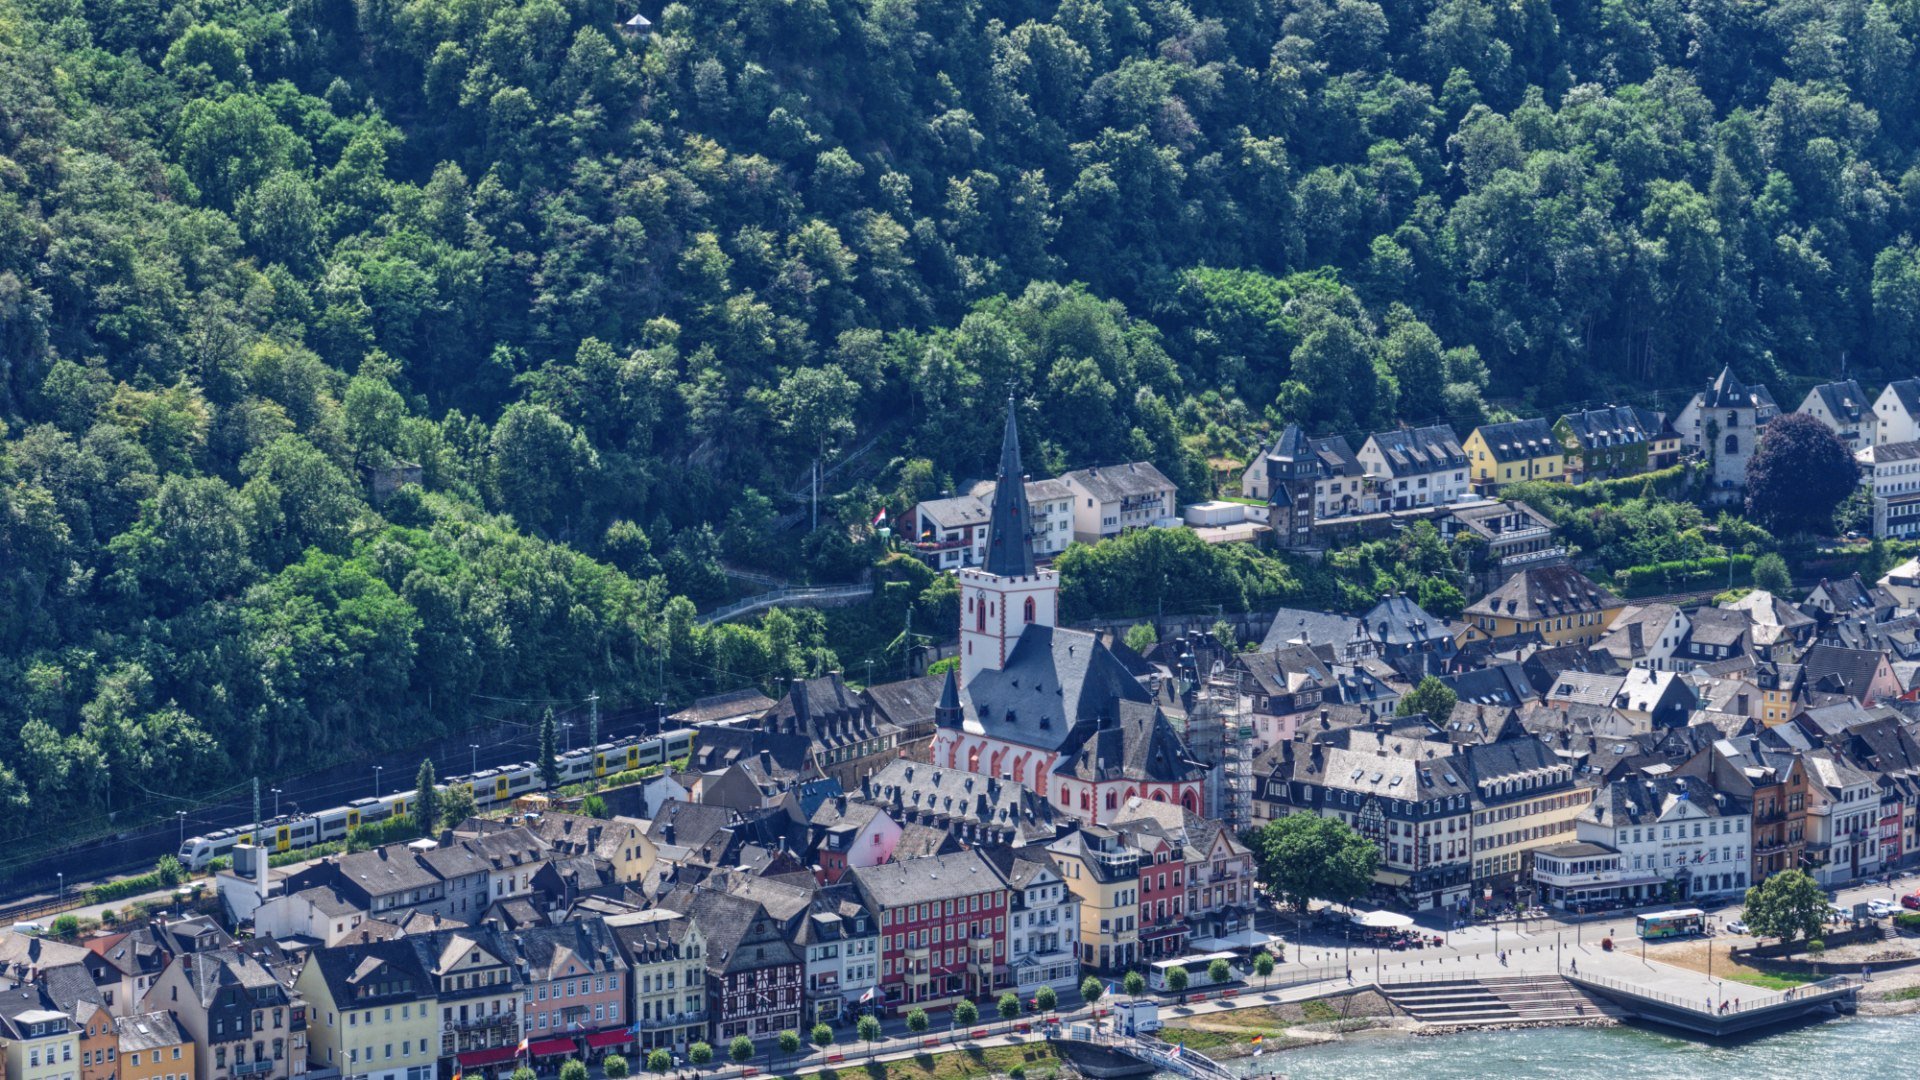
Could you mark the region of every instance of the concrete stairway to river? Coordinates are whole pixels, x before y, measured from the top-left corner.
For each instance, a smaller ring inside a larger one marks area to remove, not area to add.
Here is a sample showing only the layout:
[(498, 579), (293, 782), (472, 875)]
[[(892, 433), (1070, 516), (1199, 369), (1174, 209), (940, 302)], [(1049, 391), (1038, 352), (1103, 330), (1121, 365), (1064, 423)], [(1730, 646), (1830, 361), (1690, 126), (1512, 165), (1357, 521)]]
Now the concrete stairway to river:
[(1387, 983), (1379, 990), (1395, 1007), (1421, 1023), (1452, 1026), (1477, 1026), (1540, 1022), (1568, 1022), (1624, 1015), (1615, 1007), (1552, 975), (1517, 975), (1480, 978), (1437, 979)]

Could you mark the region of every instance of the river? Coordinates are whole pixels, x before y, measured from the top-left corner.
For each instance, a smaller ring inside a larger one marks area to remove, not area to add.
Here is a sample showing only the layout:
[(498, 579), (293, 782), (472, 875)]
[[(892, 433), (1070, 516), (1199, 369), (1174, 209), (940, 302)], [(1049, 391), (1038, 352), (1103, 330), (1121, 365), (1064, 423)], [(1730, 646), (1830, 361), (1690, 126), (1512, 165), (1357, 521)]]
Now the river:
[(1277, 1073), (1289, 1080), (1366, 1080), (1405, 1077), (1415, 1080), (1482, 1080), (1486, 1078), (1552, 1078), (1556, 1080), (1611, 1080), (1635, 1076), (1658, 1080), (1769, 1080), (1773, 1078), (1818, 1079), (1905, 1075), (1920, 1052), (1920, 1015), (1832, 1020), (1736, 1044), (1687, 1040), (1640, 1028), (1553, 1028), (1476, 1032), (1424, 1038), (1388, 1034), (1355, 1036), (1337, 1044), (1296, 1049), (1223, 1063), (1235, 1072), (1252, 1077)]

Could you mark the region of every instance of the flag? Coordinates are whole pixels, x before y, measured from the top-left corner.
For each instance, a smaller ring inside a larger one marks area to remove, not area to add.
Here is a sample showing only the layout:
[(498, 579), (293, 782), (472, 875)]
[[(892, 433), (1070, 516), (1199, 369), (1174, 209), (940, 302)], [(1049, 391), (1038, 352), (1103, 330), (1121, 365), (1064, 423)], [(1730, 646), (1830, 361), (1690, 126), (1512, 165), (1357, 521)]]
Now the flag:
[(1118, 992), (1118, 986), (1114, 983), (1110, 982), (1107, 987), (1106, 994), (1110, 996), (1117, 996)]
[(873, 527), (877, 528), (885, 524), (887, 517), (887, 509), (883, 506), (874, 518), (872, 522)]
[(516, 1049), (516, 1056), (528, 1054), (530, 1045), (528, 1036), (523, 1035)]
[(1257, 1046), (1263, 1043), (1264, 1037), (1261, 1035), (1256, 1034), (1250, 1041), (1251, 1045)]
[(1178, 1058), (1182, 1056), (1183, 1048), (1184, 1050), (1183, 1044), (1176, 1044), (1170, 1053), (1169, 1056), (1173, 1058)]
[(452, 1080), (462, 1080), (463, 1076), (462, 1068), (456, 1063), (452, 1076)]
[(877, 995), (877, 986), (871, 986), (859, 997), (859, 1003), (864, 1004), (869, 1002), (875, 999)]

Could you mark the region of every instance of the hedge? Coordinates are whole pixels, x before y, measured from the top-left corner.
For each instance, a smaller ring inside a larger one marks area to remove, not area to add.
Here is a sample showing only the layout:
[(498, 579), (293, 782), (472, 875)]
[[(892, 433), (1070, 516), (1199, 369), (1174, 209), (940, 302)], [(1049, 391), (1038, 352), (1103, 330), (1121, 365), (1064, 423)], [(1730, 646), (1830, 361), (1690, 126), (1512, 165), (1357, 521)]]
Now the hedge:
[[(1727, 580), (1728, 562), (1725, 556), (1714, 556), (1695, 560), (1678, 560), (1630, 567), (1614, 571), (1615, 582), (1623, 589), (1632, 592), (1658, 587), (1683, 588), (1691, 584), (1723, 583)], [(1740, 553), (1732, 557), (1735, 584), (1750, 580), (1755, 556)]]
[(158, 874), (149, 873), (89, 887), (83, 895), (87, 904), (108, 903), (128, 896), (139, 895), (158, 891), (164, 888)]

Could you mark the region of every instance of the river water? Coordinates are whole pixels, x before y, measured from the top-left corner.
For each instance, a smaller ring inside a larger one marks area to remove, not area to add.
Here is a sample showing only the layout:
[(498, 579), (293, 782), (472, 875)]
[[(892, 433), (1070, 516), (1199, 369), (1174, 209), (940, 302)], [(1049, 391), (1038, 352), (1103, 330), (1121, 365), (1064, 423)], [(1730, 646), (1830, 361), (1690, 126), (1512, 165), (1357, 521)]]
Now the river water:
[(1482, 1080), (1486, 1078), (1551, 1078), (1555, 1080), (1725, 1080), (1773, 1080), (1834, 1080), (1911, 1075), (1912, 1063), (1920, 1057), (1920, 1015), (1833, 1020), (1738, 1043), (1712, 1043), (1687, 1040), (1639, 1028), (1555, 1028), (1478, 1032), (1422, 1038), (1388, 1034), (1355, 1036), (1336, 1044), (1295, 1049), (1223, 1063), (1236, 1072), (1253, 1078), (1277, 1073), (1289, 1080), (1368, 1080), (1404, 1077), (1414, 1080)]

